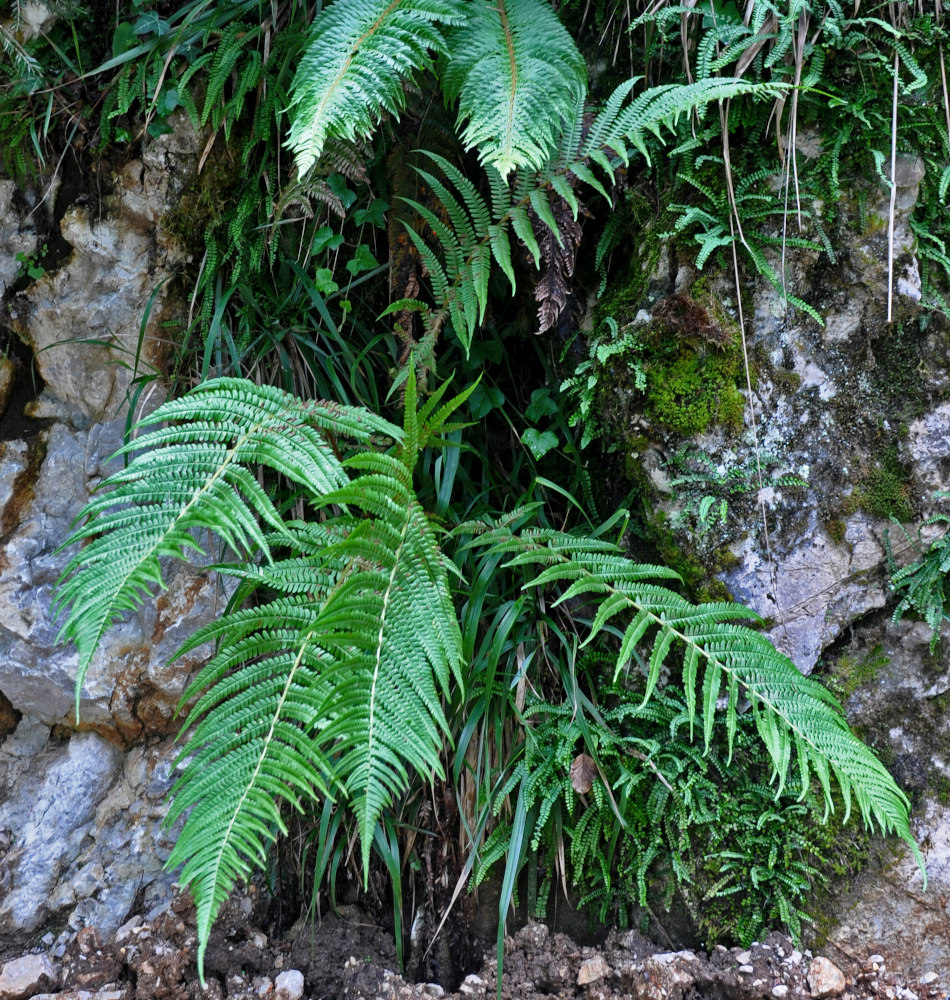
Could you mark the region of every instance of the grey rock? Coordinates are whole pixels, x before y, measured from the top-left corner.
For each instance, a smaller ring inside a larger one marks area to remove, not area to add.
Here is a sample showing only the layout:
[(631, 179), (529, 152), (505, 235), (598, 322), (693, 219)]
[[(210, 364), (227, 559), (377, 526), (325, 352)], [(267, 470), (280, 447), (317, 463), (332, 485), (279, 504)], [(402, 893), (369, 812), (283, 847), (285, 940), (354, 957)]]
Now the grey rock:
[(906, 437), (901, 444), (902, 457), (910, 464), (913, 477), (921, 493), (926, 497), (936, 491), (950, 489), (950, 402), (940, 405), (911, 424)]
[(0, 1000), (27, 1000), (37, 994), (46, 992), (58, 985), (58, 971), (45, 953), (25, 955), (5, 963), (0, 971)]
[(41, 926), (49, 911), (49, 899), (62, 869), (75, 854), (92, 827), (96, 806), (115, 778), (120, 766), (121, 752), (96, 733), (79, 733), (63, 747), (50, 747), (37, 754), (20, 774), (12, 796), (0, 804), (0, 829), (13, 830), (15, 847), (7, 855), (14, 887), (0, 903), (0, 932), (29, 931)]
[[(77, 431), (58, 423), (28, 443), (16, 441), (0, 444), (0, 514), (12, 527), (0, 557), (0, 689), (19, 711), (50, 725), (73, 722), (77, 654), (73, 648), (57, 644), (59, 626), (52, 613), (53, 588), (73, 552), (58, 551), (97, 480), (109, 470), (108, 458), (121, 443), (123, 419)], [(215, 616), (223, 601), (215, 578), (199, 569), (176, 563), (167, 570), (169, 590), (108, 631), (89, 669), (80, 706), (82, 722), (104, 728), (115, 728), (123, 739), (130, 741), (143, 733), (163, 733), (175, 727), (172, 718), (189, 677), (207, 651), (198, 650), (166, 669), (166, 665), (191, 629)]]
[[(22, 218), (14, 206), (13, 199), (16, 188), (13, 180), (4, 179), (0, 181), (0, 298), (4, 295), (19, 273), (22, 262), (16, 258), (18, 254), (28, 257), (36, 252), (38, 241), (37, 236), (30, 222)], [(21, 13), (26, 5), (20, 5)]]
[(870, 518), (859, 514), (848, 518), (845, 535), (847, 546), (835, 545), (813, 515), (808, 522), (808, 531), (797, 539), (783, 541), (770, 560), (753, 539), (746, 538), (731, 549), (739, 564), (724, 575), (724, 582), (736, 598), (752, 607), (762, 616), (780, 622), (768, 633), (778, 649), (786, 653), (804, 674), (810, 673), (824, 648), (858, 617), (884, 605), (886, 598), (883, 582), (876, 573), (884, 558), (884, 545), (877, 526)]

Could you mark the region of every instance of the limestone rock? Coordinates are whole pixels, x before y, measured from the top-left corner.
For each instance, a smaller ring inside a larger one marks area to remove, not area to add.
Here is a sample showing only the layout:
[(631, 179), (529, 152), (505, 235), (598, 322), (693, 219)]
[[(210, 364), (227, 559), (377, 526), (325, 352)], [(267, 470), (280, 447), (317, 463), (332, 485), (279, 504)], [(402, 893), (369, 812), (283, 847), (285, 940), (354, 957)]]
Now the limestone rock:
[(844, 974), (827, 958), (819, 956), (810, 963), (807, 976), (809, 988), (812, 997), (816, 999), (840, 995), (845, 989), (847, 984)]
[[(78, 427), (115, 418), (126, 406), (126, 394), (134, 374), (130, 359), (137, 359), (138, 372), (164, 369), (168, 347), (161, 328), (170, 302), (167, 281), (181, 260), (181, 252), (164, 234), (162, 219), (175, 202), (178, 191), (196, 171), (199, 140), (182, 115), (173, 133), (148, 141), (142, 160), (127, 161), (114, 179), (114, 192), (100, 208), (78, 203), (65, 210), (60, 226), (62, 237), (74, 250), (66, 262), (30, 285), (11, 308), (10, 317), (15, 330), (35, 348), (37, 368), (51, 394), (63, 403)], [(139, 343), (142, 320), (148, 315), (143, 341)]]
[(0, 896), (0, 934), (32, 932), (51, 915), (65, 913), (74, 931), (92, 924), (108, 937), (125, 921), (137, 892), (147, 913), (162, 907), (171, 898), (174, 875), (163, 870), (177, 830), (165, 830), (163, 798), (173, 779), (172, 766), (176, 751), (170, 739), (123, 754), (116, 746), (95, 733), (76, 733), (65, 745), (50, 737), (50, 729), (26, 716), (0, 747), (0, 830), (11, 830), (13, 845), (1, 863), (12, 888)]
[(577, 985), (582, 986), (602, 979), (609, 974), (610, 970), (608, 964), (602, 955), (597, 954), (583, 961), (580, 966), (577, 977)]
[(276, 1000), (300, 1000), (304, 991), (304, 975), (298, 970), (286, 970), (278, 975), (275, 980)]
[[(58, 551), (95, 482), (111, 468), (106, 461), (122, 442), (123, 419), (82, 431), (58, 424), (31, 439), (0, 442), (0, 516), (9, 530), (0, 557), (0, 689), (16, 709), (51, 726), (72, 721), (77, 660), (75, 649), (57, 644), (59, 626), (51, 611), (53, 588), (72, 552)], [(144, 733), (162, 734), (174, 729), (173, 716), (184, 687), (205, 652), (199, 650), (166, 669), (166, 664), (191, 629), (213, 618), (223, 601), (216, 580), (200, 569), (178, 564), (167, 569), (169, 589), (109, 630), (89, 669), (80, 710), (83, 723), (116, 730), (123, 739), (131, 740)]]
[(5, 963), (0, 971), (0, 1000), (27, 1000), (39, 993), (46, 992), (58, 984), (58, 971), (45, 953), (25, 955)]

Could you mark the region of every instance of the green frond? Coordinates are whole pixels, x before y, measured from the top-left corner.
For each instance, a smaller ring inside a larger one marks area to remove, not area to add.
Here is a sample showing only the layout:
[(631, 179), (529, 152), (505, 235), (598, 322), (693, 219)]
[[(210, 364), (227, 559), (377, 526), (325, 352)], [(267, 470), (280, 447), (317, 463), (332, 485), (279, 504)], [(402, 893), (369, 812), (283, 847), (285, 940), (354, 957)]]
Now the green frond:
[(461, 136), (468, 150), (477, 146), (482, 163), (496, 167), (503, 178), (517, 168), (542, 169), (551, 157), (566, 126), (572, 125), (575, 111), (586, 90), (586, 63), (547, 0), (470, 0), (465, 25), (447, 32), (449, 52), (441, 78), (447, 100), (459, 100), (459, 126), (465, 123)]
[[(490, 546), (492, 552), (510, 556), (506, 565), (541, 568), (524, 586), (566, 586), (566, 594), (599, 605), (590, 627), (591, 638), (619, 615), (626, 622), (615, 666), (615, 678), (635, 659), (646, 673), (645, 702), (654, 694), (662, 668), (680, 662), (690, 717), (698, 711), (708, 746), (717, 713), (725, 713), (730, 748), (743, 698), (748, 701), (772, 763), (779, 793), (789, 779), (794, 750), (801, 795), (807, 794), (811, 772), (821, 781), (828, 809), (832, 804), (829, 775), (839, 783), (848, 809), (853, 795), (866, 824), (900, 835), (922, 861), (909, 827), (909, 802), (878, 759), (850, 732), (836, 699), (816, 681), (802, 676), (790, 659), (777, 651), (765, 636), (733, 621), (755, 617), (754, 613), (734, 603), (695, 605), (665, 587), (641, 581), (647, 576), (662, 577), (664, 570), (635, 565), (617, 552), (605, 558), (606, 545), (551, 530), (529, 529), (516, 535), (499, 527), (471, 540), (470, 546)], [(639, 650), (644, 643), (648, 649), (645, 660)]]
[(308, 45), (292, 83), (291, 125), (288, 143), (294, 153), (298, 174), (305, 174), (321, 155), (329, 135), (348, 140), (371, 133), (378, 120), (386, 113), (397, 117), (405, 102), (403, 83), (431, 64), (431, 53), (444, 53), (446, 46), (438, 24), (452, 25), (462, 23), (461, 7), (453, 0), (337, 0), (314, 18)]
[(108, 626), (126, 612), (136, 609), (155, 586), (162, 587), (162, 558), (184, 559), (202, 550), (195, 532), (210, 531), (243, 558), (258, 550), (269, 558), (270, 547), (260, 526), (262, 522), (279, 535), (288, 532), (279, 514), (249, 468), (265, 465), (316, 495), (339, 488), (348, 478), (323, 429), (365, 440), (377, 435), (400, 438), (400, 429), (364, 411), (330, 404), (302, 403), (284, 392), (233, 378), (208, 381), (184, 398), (162, 405), (135, 429), (158, 427), (125, 445), (116, 455), (133, 456), (128, 465), (108, 478), (81, 515), (85, 522), (63, 546), (87, 541), (70, 560), (59, 583), (56, 608), (69, 610), (58, 638), (75, 642), (79, 654), (75, 706), (78, 717), (81, 686), (95, 650)]
[[(202, 975), (204, 954), (212, 925), (221, 906), (233, 887), (266, 861), (267, 849), (279, 832), (287, 832), (280, 814), (281, 800), (299, 805), (333, 793), (325, 776), (332, 773), (316, 734), (324, 692), (319, 680), (327, 658), (305, 625), (313, 623), (313, 611), (280, 602), (264, 612), (256, 608), (255, 631), (248, 637), (224, 630), (222, 646), (192, 684), (189, 694), (214, 681), (190, 713), (185, 726), (194, 726), (180, 758), (186, 764), (172, 791), (173, 800), (167, 823), (188, 813), (168, 862), (171, 868), (183, 863), (180, 881), (191, 887), (197, 905), (198, 967)], [(299, 630), (293, 628), (294, 618), (302, 619)]]

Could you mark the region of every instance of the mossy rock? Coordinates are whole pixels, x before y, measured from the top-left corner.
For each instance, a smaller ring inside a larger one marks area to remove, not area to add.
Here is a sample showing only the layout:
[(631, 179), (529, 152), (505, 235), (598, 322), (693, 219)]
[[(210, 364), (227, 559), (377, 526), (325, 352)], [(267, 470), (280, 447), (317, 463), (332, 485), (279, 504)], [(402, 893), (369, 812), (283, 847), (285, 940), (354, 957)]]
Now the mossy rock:
[(652, 422), (678, 434), (689, 435), (706, 432), (713, 424), (723, 424), (736, 430), (741, 430), (745, 402), (735, 383), (739, 372), (734, 358), (729, 354), (704, 354), (688, 351), (670, 359), (658, 360), (649, 367), (646, 412)]

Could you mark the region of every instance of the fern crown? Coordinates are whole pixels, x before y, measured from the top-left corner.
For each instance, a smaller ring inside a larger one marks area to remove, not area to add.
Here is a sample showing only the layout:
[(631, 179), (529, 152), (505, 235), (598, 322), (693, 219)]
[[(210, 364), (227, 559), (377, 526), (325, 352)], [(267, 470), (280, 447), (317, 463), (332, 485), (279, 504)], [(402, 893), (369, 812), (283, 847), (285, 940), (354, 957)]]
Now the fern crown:
[(405, 105), (404, 84), (440, 57), (446, 99), (459, 102), (459, 124), (466, 147), (477, 147), (483, 160), (505, 175), (519, 167), (539, 169), (545, 164), (586, 91), (586, 63), (546, 0), (385, 0), (337, 0), (314, 18), (310, 39), (292, 86), (290, 145), (300, 174), (309, 170), (320, 156), (330, 135), (350, 140), (368, 134), (384, 114), (398, 117)]

